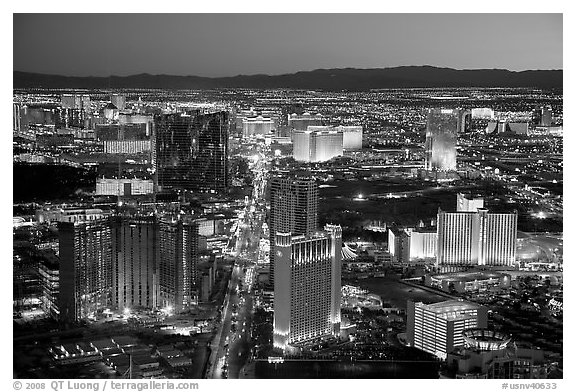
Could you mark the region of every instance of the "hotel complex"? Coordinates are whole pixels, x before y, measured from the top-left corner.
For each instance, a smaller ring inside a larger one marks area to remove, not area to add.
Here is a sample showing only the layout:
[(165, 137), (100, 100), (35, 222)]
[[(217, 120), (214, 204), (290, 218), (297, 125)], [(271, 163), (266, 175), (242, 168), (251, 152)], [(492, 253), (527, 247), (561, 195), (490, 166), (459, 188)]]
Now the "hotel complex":
[(482, 208), (474, 212), (451, 212), (439, 211), (437, 220), (438, 230), (437, 267), (443, 272), (456, 272), (466, 267), (475, 266), (514, 266), (516, 255), (517, 213), (491, 213), (486, 209)]
[(288, 345), (296, 345), (313, 339), (339, 335), (340, 329), (341, 283), (341, 226), (327, 225), (324, 231), (308, 235), (293, 236), (289, 233), (277, 233), (275, 239), (275, 257), (274, 306), (274, 347), (284, 348)]

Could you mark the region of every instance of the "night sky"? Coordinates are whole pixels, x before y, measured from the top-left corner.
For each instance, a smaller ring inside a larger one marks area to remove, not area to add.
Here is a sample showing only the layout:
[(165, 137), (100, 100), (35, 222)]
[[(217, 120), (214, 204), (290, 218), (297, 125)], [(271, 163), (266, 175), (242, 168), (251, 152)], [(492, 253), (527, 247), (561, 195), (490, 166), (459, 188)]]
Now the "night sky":
[(461, 69), (502, 68), (512, 70), (543, 69), (562, 69), (562, 14), (173, 14), (14, 14), (14, 70), (75, 76), (131, 75), (140, 73), (208, 76), (232, 76), (240, 74), (280, 74), (324, 68), (380, 68), (407, 65), (429, 65)]

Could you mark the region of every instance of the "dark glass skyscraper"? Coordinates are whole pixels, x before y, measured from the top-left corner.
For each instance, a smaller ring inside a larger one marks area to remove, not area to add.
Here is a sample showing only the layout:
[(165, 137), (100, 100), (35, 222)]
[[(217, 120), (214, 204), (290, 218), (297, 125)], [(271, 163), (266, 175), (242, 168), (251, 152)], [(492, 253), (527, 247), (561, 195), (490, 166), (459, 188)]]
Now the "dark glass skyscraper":
[(60, 260), (60, 295), (59, 299), (60, 315), (63, 320), (71, 322), (85, 319), (109, 307), (111, 302), (112, 278), (111, 231), (108, 218), (103, 217), (79, 222), (62, 222), (58, 223)]
[(159, 254), (158, 225), (156, 216), (137, 216), (129, 217), (119, 216), (112, 219), (112, 256), (113, 282), (112, 299), (113, 306), (121, 310), (133, 307), (153, 308), (157, 306), (157, 289)]
[(155, 155), (153, 159), (156, 170), (158, 191), (183, 190), (214, 193), (226, 191), (228, 184), (228, 140), (229, 128), (228, 113), (223, 111), (219, 112), (203, 114), (196, 111), (189, 114), (163, 114), (155, 117)]

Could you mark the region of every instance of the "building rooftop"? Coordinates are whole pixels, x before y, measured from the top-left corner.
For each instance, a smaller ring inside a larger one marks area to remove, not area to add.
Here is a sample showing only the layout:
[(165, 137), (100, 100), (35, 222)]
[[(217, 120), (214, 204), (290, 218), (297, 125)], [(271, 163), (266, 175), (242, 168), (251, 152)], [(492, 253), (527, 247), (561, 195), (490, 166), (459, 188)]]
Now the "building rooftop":
[(468, 314), (463, 313), (463, 312), (480, 308), (480, 306), (471, 302), (456, 300), (449, 300), (446, 301), (430, 304), (419, 303), (421, 308), (425, 308), (425, 309), (434, 313), (439, 317), (449, 320), (464, 319), (470, 318), (475, 316)]

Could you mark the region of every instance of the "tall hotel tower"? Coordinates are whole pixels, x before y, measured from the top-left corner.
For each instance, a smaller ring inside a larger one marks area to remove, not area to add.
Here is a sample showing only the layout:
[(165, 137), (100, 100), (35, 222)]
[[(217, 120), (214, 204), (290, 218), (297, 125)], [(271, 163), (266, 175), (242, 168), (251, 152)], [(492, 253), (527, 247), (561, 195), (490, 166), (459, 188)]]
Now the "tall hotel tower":
[(474, 266), (511, 266), (515, 263), (516, 253), (517, 221), (517, 213), (490, 213), (486, 208), (478, 208), (474, 211), (448, 212), (439, 210), (437, 220), (438, 239), (437, 254), (437, 267), (443, 272), (456, 272)]
[(120, 216), (112, 218), (112, 263), (113, 277), (112, 304), (119, 310), (129, 309), (133, 307), (152, 308), (157, 307), (158, 287), (158, 269), (159, 257), (158, 224), (155, 216), (133, 216), (129, 217)]
[(176, 311), (181, 311), (197, 303), (197, 293), (198, 279), (197, 274), (198, 252), (198, 224), (190, 219), (181, 217), (167, 217), (160, 218), (159, 227), (159, 246), (160, 250), (158, 279), (159, 285), (158, 306), (165, 307), (171, 307)]
[(299, 235), (310, 234), (316, 231), (318, 227), (318, 185), (313, 178), (305, 177), (297, 177), (278, 175), (272, 175), (270, 181), (270, 218), (269, 222), (270, 242), (270, 283), (274, 284), (275, 276), (275, 236), (277, 232), (285, 233), (289, 232), (293, 235)]
[(184, 190), (207, 192), (211, 193), (225, 191), (228, 186), (228, 144), (229, 128), (228, 113), (223, 111), (203, 114), (197, 111), (189, 114), (164, 114), (156, 116), (154, 122), (154, 146), (153, 162), (155, 169), (157, 191)]
[(425, 160), (425, 169), (433, 171), (452, 171), (456, 170), (456, 150), (457, 136), (460, 125), (460, 118), (459, 111), (455, 109), (443, 109), (436, 108), (428, 110), (426, 133), (425, 149), (426, 153)]
[(274, 286), (274, 347), (284, 348), (313, 339), (339, 335), (340, 327), (341, 275), (341, 251), (342, 243), (340, 226), (327, 225), (324, 231), (308, 235), (292, 236), (291, 232), (285, 233), (277, 232), (275, 238), (275, 270), (276, 276)]
[(110, 306), (112, 290), (112, 266), (111, 233), (108, 218), (104, 216), (95, 216), (90, 220), (86, 218), (75, 222), (58, 222), (60, 258), (60, 280), (59, 307), (62, 320), (68, 322), (73, 322), (85, 319)]

